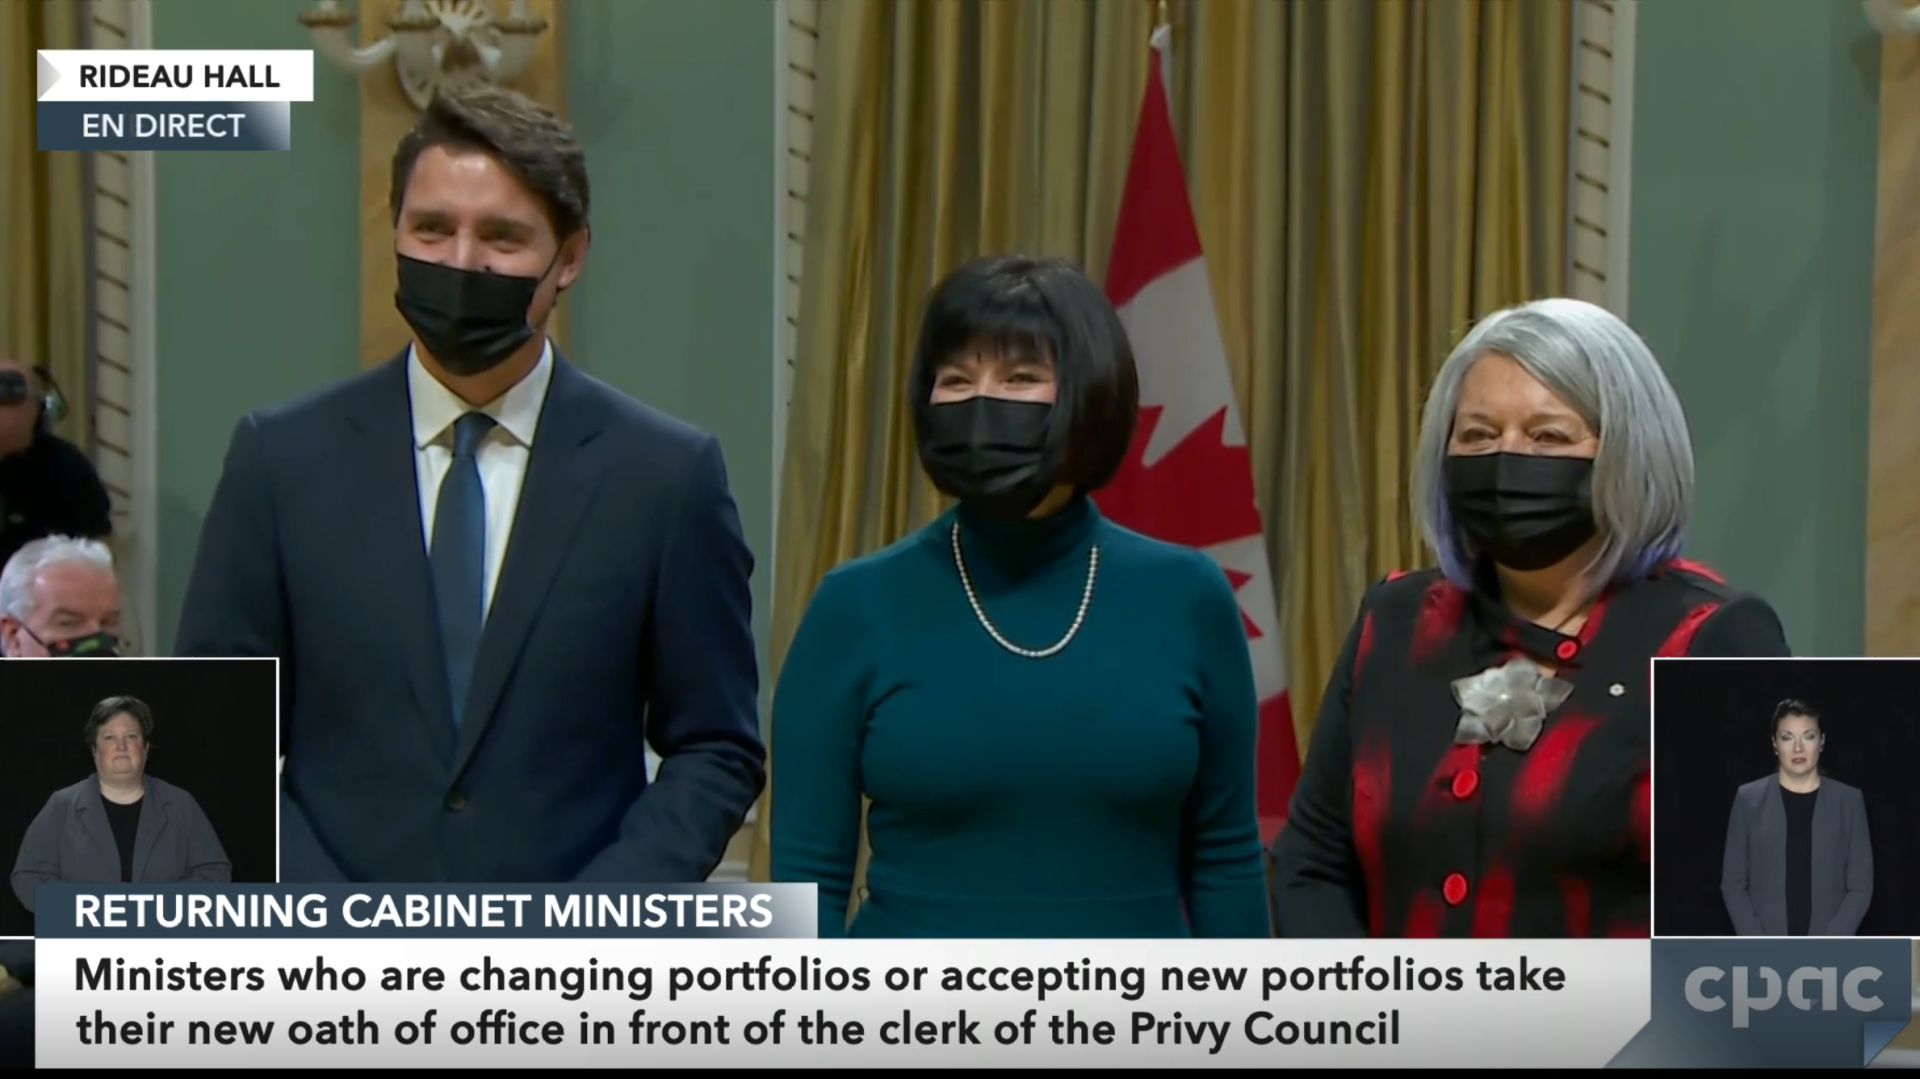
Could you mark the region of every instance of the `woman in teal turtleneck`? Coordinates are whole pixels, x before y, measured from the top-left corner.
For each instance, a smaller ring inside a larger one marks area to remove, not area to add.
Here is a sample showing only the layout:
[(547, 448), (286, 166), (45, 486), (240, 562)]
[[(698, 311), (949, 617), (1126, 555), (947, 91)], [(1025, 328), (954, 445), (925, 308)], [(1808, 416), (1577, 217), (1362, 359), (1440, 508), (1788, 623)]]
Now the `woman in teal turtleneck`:
[[(771, 846), (773, 880), (818, 884), (821, 937), (1054, 938), (1268, 937), (1270, 930), (1255, 802), (1256, 694), (1239, 610), (1226, 578), (1205, 554), (1140, 536), (1103, 519), (1087, 496), (1111, 479), (1129, 449), (1138, 409), (1137, 373), (1123, 326), (1098, 288), (1066, 263), (1006, 256), (964, 265), (932, 292), (909, 378), (920, 458), (934, 484), (959, 505), (894, 546), (835, 568), (821, 583), (791, 644), (776, 691), (772, 758), (778, 765)], [(870, 798), (868, 887), (849, 923), (863, 795)]]

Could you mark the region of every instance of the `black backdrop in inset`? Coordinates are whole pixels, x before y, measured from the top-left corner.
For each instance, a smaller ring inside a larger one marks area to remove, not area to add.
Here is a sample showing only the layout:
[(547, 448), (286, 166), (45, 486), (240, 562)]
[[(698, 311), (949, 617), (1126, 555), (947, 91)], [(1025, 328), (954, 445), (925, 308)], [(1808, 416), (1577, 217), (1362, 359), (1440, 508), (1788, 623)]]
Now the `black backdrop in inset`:
[(1737, 787), (1778, 770), (1769, 744), (1772, 710), (1784, 699), (1799, 698), (1821, 713), (1827, 741), (1821, 764), (1826, 774), (1863, 791), (1874, 859), (1873, 896), (1858, 935), (1920, 936), (1920, 731), (1920, 661), (1843, 659), (1700, 660), (1655, 661), (1654, 678), (1654, 811), (1655, 931), (1659, 936), (1733, 935), (1720, 888), (1726, 831)]
[[(132, 695), (148, 703), (155, 717), (147, 773), (189, 792), (206, 813), (231, 862), (234, 882), (271, 883), (277, 878), (277, 687), (273, 660), (100, 659), (96, 660), (0, 660), (0, 878), (10, 877), (26, 829), (52, 793), (94, 773), (82, 730), (94, 704), (109, 696)], [(0, 889), (0, 936), (33, 934), (32, 916), (19, 902), (9, 883)]]

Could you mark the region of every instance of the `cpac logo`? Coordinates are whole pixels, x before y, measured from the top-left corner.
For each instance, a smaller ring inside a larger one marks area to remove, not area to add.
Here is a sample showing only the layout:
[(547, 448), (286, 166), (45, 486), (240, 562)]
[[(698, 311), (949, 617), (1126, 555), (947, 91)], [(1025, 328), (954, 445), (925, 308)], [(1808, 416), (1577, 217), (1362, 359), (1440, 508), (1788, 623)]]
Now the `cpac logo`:
[[(1882, 970), (1870, 967), (1855, 968), (1841, 977), (1837, 967), (1799, 967), (1785, 978), (1786, 1000), (1801, 1011), (1838, 1011), (1837, 996), (1843, 998), (1851, 1011), (1874, 1012), (1883, 1005), (1880, 999), (1863, 991), (1882, 977)], [(1781, 1001), (1782, 977), (1774, 968), (1736, 966), (1731, 971), (1733, 1023), (1735, 1029), (1749, 1028), (1751, 1011), (1769, 1011)], [(1725, 996), (1708, 988), (1727, 979), (1728, 972), (1718, 967), (1699, 967), (1689, 974), (1684, 985), (1687, 1004), (1699, 1011), (1714, 1012), (1729, 1006)], [(1819, 986), (1818, 999), (1810, 999), (1807, 991), (1810, 984)], [(1752, 973), (1764, 986), (1764, 991), (1755, 996)]]

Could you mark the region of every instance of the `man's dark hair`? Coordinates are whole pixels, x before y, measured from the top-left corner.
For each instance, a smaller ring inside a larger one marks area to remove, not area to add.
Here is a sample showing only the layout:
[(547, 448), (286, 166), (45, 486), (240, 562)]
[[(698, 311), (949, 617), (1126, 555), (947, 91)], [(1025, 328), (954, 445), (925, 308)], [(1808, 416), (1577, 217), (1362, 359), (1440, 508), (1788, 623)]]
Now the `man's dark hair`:
[(1117, 474), (1130, 448), (1138, 413), (1138, 381), (1135, 360), (1124, 326), (1100, 287), (1067, 260), (1014, 254), (975, 259), (957, 268), (935, 287), (927, 300), (908, 379), (909, 402), (923, 459), (926, 451), (931, 396), (941, 368), (975, 349), (992, 356), (1036, 360), (1052, 366), (1057, 386), (1046, 443), (1047, 456), (1060, 468), (1059, 479), (1085, 494), (1101, 489)]
[(96, 745), (100, 730), (118, 716), (124, 714), (133, 718), (140, 727), (143, 740), (150, 742), (154, 721), (151, 709), (146, 703), (136, 697), (123, 695), (105, 698), (94, 706), (86, 722), (84, 730), (86, 742), (90, 750)]
[(401, 139), (393, 156), (389, 206), (396, 225), (417, 158), (430, 147), (485, 153), (501, 164), (541, 200), (557, 238), (562, 242), (589, 226), (590, 196), (584, 150), (573, 129), (550, 110), (515, 91), (485, 84), (436, 94), (413, 129)]

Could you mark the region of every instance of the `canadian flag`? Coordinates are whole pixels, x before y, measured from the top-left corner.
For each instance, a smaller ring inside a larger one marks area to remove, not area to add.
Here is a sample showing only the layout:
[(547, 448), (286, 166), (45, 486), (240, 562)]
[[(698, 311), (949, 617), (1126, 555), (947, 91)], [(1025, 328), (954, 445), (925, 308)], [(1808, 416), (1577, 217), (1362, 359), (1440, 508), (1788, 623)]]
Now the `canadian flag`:
[(1126, 327), (1139, 370), (1141, 411), (1129, 458), (1111, 484), (1095, 497), (1103, 513), (1125, 527), (1162, 540), (1198, 548), (1215, 558), (1237, 591), (1259, 696), (1258, 807), (1264, 835), (1269, 841), (1283, 822), (1300, 765), (1278, 627), (1274, 586), (1244, 431), (1238, 412), (1203, 253), (1171, 121), (1163, 67), (1168, 33), (1164, 26), (1153, 35), (1154, 58), (1139, 119), (1105, 289)]

